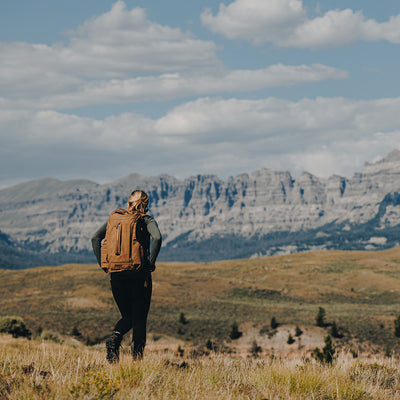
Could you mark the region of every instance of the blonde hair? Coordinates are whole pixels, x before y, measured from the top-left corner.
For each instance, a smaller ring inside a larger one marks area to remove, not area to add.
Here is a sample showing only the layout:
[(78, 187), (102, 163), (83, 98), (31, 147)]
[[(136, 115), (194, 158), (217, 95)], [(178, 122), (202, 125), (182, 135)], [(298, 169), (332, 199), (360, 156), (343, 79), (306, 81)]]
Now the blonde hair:
[(138, 212), (142, 214), (145, 214), (148, 210), (149, 201), (149, 197), (146, 192), (145, 192), (141, 190), (136, 190), (131, 193), (131, 194), (128, 201), (128, 206), (133, 206), (133, 212)]

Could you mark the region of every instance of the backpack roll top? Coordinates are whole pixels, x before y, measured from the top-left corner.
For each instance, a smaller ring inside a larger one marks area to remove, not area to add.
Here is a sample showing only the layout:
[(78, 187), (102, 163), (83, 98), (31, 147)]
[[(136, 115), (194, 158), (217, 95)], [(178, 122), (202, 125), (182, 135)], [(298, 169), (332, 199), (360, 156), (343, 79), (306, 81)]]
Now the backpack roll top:
[[(140, 214), (132, 214), (123, 209), (118, 209), (111, 214), (108, 221), (106, 235), (103, 245), (105, 244), (104, 255), (104, 262), (107, 266), (108, 272), (116, 272), (130, 270), (137, 271), (142, 270), (146, 260), (146, 252), (144, 246), (144, 241), (140, 239), (143, 236), (145, 228)], [(102, 248), (102, 260), (103, 258), (103, 246)]]

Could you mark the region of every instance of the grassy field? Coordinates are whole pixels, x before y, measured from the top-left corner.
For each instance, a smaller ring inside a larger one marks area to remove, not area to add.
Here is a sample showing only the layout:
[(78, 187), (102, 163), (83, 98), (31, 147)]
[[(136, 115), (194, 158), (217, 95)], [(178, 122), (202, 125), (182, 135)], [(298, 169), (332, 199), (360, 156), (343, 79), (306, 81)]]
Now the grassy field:
[[(333, 322), (338, 326), (341, 337), (335, 339), (336, 348), (359, 353), (388, 355), (398, 354), (400, 350), (400, 339), (394, 335), (394, 321), (400, 313), (400, 248), (380, 252), (349, 252), (331, 251), (207, 263), (160, 263), (153, 275), (153, 298), (149, 318), (149, 337), (161, 348), (172, 348), (180, 343), (202, 349), (209, 339), (221, 351), (245, 356), (254, 340), (261, 347), (263, 356), (301, 352), (309, 354), (315, 346), (322, 346), (325, 335), (329, 333)], [(61, 337), (70, 335), (74, 327), (82, 334), (81, 342), (96, 343), (108, 336), (119, 315), (111, 294), (108, 276), (95, 265), (66, 265), (59, 267), (43, 267), (18, 271), (0, 270), (0, 315), (20, 315), (34, 334), (39, 328)], [(314, 321), (320, 306), (326, 311), (326, 327), (316, 327)], [(231, 324), (236, 321), (243, 336), (235, 341), (229, 338)], [(272, 329), (269, 324), (273, 316), (278, 323), (278, 329)], [(286, 344), (289, 333), (295, 338), (294, 344)], [(296, 325), (304, 332), (301, 336), (295, 337)], [(184, 313), (187, 324), (179, 322), (180, 313)]]
[(103, 350), (93, 346), (58, 344), (38, 340), (14, 339), (6, 335), (0, 335), (0, 398), (4, 400), (67, 399), (92, 400), (105, 399), (185, 399), (190, 400), (199, 399), (304, 400), (385, 400), (400, 398), (400, 362), (393, 358), (372, 358), (355, 360), (342, 352), (332, 365), (322, 364), (299, 357), (281, 358), (251, 358), (246, 360), (219, 353), (194, 357), (181, 357), (171, 352), (148, 351), (142, 361), (133, 361), (129, 354), (122, 354), (119, 364), (111, 365), (106, 363)]

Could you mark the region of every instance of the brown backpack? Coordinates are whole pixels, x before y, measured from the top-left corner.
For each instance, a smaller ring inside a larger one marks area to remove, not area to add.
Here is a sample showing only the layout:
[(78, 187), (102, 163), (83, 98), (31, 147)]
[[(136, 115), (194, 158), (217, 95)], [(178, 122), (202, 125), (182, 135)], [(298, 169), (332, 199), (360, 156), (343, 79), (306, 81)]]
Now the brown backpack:
[(142, 214), (133, 214), (124, 209), (120, 208), (111, 213), (107, 224), (106, 235), (101, 248), (101, 267), (109, 272), (117, 272), (130, 270), (138, 272), (144, 270), (146, 264), (149, 238), (144, 220)]

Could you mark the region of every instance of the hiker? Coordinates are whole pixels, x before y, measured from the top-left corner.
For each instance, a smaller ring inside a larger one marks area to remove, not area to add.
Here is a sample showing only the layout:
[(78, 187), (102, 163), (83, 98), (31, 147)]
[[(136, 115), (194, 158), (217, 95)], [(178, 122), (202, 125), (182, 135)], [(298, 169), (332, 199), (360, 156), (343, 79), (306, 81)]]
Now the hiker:
[[(148, 195), (143, 190), (136, 190), (131, 193), (126, 210), (120, 208), (111, 213), (109, 220), (98, 229), (91, 240), (94, 253), (101, 268), (110, 275), (112, 294), (121, 314), (121, 318), (117, 323), (111, 336), (106, 340), (107, 360), (111, 363), (117, 362), (119, 358), (119, 348), (124, 335), (132, 328), (133, 332), (132, 339), (132, 354), (134, 359), (142, 359), (146, 340), (146, 330), (147, 316), (149, 311), (152, 291), (152, 282), (151, 273), (156, 269), (155, 262), (161, 247), (162, 238), (157, 223), (154, 218), (147, 214), (149, 201)], [(131, 226), (136, 226), (132, 241), (125, 230), (121, 230), (117, 237), (117, 250), (108, 249), (113, 241), (112, 233), (121, 226), (128, 226), (128, 231), (132, 230)], [(129, 247), (129, 264), (118, 261), (118, 257)], [(126, 218), (130, 219), (132, 225), (126, 223)], [(122, 222), (116, 225), (115, 218)], [(150, 248), (150, 236), (152, 240)], [(136, 257), (140, 259), (131, 260)]]

